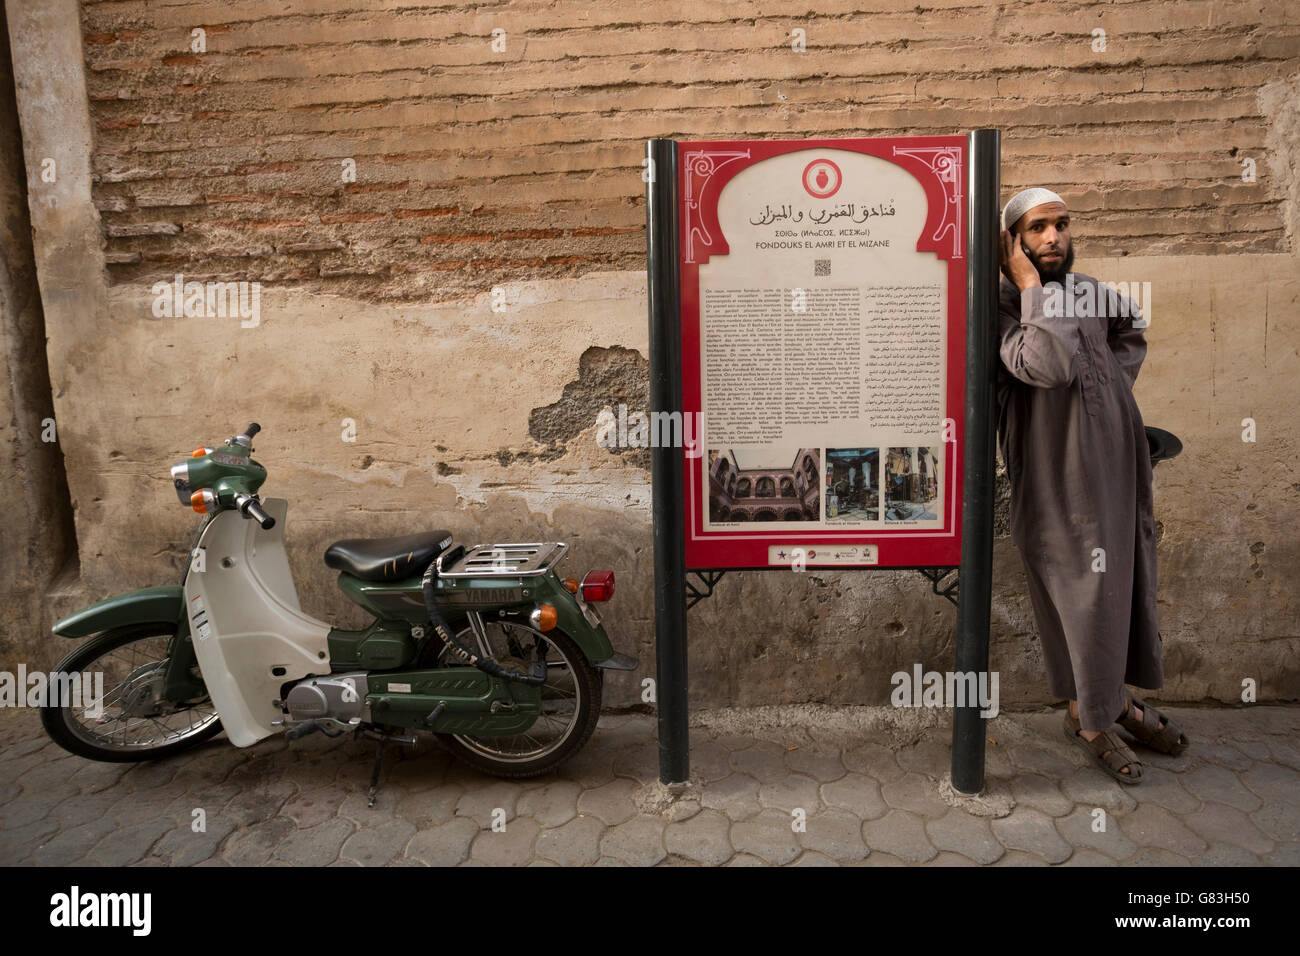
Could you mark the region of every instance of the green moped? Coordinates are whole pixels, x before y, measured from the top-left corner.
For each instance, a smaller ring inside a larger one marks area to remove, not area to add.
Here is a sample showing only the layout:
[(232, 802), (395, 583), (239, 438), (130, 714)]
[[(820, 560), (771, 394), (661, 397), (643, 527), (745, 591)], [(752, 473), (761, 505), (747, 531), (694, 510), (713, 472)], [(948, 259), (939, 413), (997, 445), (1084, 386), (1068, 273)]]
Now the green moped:
[(193, 746), (224, 730), (232, 743), (243, 748), (280, 731), (289, 735), (363, 733), (381, 740), (413, 742), (418, 732), (432, 733), (461, 760), (490, 774), (523, 778), (547, 772), (575, 753), (591, 736), (599, 715), (605, 669), (634, 669), (637, 660), (614, 651), (595, 606), (613, 597), (613, 571), (590, 571), (580, 582), (555, 572), (568, 547), (557, 541), (458, 546), (446, 531), (337, 541), (325, 551), (325, 564), (339, 572), (338, 587), (374, 619), (359, 631), (336, 628), (301, 611), (284, 548), (285, 500), (258, 498), (267, 470), (251, 457), (254, 423), (219, 449), (201, 448), (171, 470), (179, 501), (204, 515), (179, 584), (146, 588), (108, 598), (56, 622), (55, 635), (89, 639), (61, 661), (60, 673), (81, 676), (84, 687), (102, 673), (103, 698), (92, 708), (54, 699), (41, 710), (45, 729), (65, 750), (105, 762), (155, 759)]

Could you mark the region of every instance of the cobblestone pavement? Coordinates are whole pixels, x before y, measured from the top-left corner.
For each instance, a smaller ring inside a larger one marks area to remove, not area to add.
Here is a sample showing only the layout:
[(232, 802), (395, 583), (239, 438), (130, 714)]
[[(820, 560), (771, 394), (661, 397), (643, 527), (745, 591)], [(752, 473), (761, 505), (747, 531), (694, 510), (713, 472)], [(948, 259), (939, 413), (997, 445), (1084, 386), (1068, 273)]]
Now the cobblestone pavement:
[[(1062, 737), (1060, 712), (1003, 715), (989, 723), (988, 793), (1002, 798), (1004, 816), (979, 816), (950, 805), (940, 794), (940, 780), (949, 767), (949, 725), (938, 724), (912, 743), (891, 749), (865, 735), (845, 741), (811, 728), (738, 735), (705, 726), (692, 729), (693, 792), (653, 813), (658, 758), (654, 718), (640, 715), (605, 716), (588, 747), (553, 776), (518, 782), (498, 780), (465, 768), (435, 746), (389, 755), (376, 808), (365, 807), (373, 743), (309, 738), (289, 744), (282, 736), (239, 751), (220, 736), (193, 751), (155, 764), (100, 764), (69, 755), (44, 737), (34, 711), (0, 713), (0, 864), (71, 865), (978, 865), (1300, 865), (1300, 708), (1258, 705), (1248, 709), (1178, 709), (1175, 714), (1194, 745), (1178, 759), (1140, 751), (1148, 779), (1130, 788), (1087, 766), (1084, 754)], [(729, 728), (744, 724), (744, 712), (730, 712)]]

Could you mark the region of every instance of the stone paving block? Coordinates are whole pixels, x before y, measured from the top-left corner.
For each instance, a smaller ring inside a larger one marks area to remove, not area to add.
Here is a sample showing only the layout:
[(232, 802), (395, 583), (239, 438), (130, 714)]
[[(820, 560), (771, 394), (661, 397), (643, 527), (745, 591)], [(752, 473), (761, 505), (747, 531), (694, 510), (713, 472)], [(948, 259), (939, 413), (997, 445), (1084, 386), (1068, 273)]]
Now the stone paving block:
[(608, 829), (600, 840), (599, 849), (602, 856), (600, 862), (612, 858), (619, 862), (634, 866), (654, 866), (664, 859), (667, 853), (664, 847), (664, 831), (667, 825), (661, 817), (650, 815), (638, 815), (628, 820)]
[(1091, 807), (1099, 806), (1111, 811), (1121, 812), (1131, 810), (1137, 806), (1137, 800), (1126, 791), (1130, 789), (1140, 789), (1143, 784), (1129, 785), (1120, 783), (1094, 767), (1085, 767), (1077, 770), (1071, 775), (1060, 780), (1060, 786), (1063, 793), (1076, 804)]
[(1088, 765), (1082, 751), (1066, 742), (1062, 736), (1060, 746), (1043, 742), (1024, 742), (1015, 744), (1007, 748), (1007, 754), (1012, 764), (1020, 770), (1037, 773), (1052, 779), (1061, 779)]
[(734, 853), (729, 835), (732, 824), (730, 819), (720, 811), (705, 809), (688, 820), (669, 824), (664, 831), (664, 845), (667, 853), (687, 860), (709, 865), (718, 865), (727, 861)]
[(457, 804), (466, 792), (461, 785), (443, 783), (429, 790), (413, 790), (399, 794), (393, 813), (396, 818), (405, 820), (420, 829), (449, 822), (455, 818)]
[(878, 850), (873, 850), (866, 859), (845, 865), (859, 867), (905, 867), (912, 864), (891, 854)]
[(1041, 867), (1049, 865), (1047, 861), (1036, 854), (1018, 851), (1008, 852), (993, 865), (1003, 867)]
[(586, 789), (594, 788), (613, 781), (616, 777), (613, 767), (615, 752), (600, 749), (598, 734), (586, 746), (557, 769), (555, 774), (561, 779), (577, 782)]
[(47, 842), (40, 845), (31, 852), (30, 858), (36, 865), (44, 867), (61, 867), (85, 863), (90, 849), (106, 836), (118, 829), (116, 822), (100, 818), (54, 832)]
[(1237, 772), (1245, 771), (1253, 765), (1254, 760), (1231, 745), (1214, 743), (1202, 743), (1196, 742), (1189, 748), (1189, 752), (1194, 752), (1197, 764), (1208, 762), (1228, 769)]
[(973, 867), (981, 865), (958, 853), (944, 851), (937, 854), (933, 859), (922, 865), (926, 867)]
[[(48, 802), (34, 794), (25, 794), (27, 798), (13, 801), (0, 812), (0, 830), (15, 830), (44, 819), (49, 815), (52, 808)], [(58, 824), (57, 820), (53, 820), (53, 825), (57, 828)], [(121, 798), (117, 795), (114, 802)]]
[(600, 867), (627, 867), (630, 865), (623, 860), (611, 857), (601, 857), (592, 865)]
[(1164, 809), (1153, 804), (1145, 804), (1119, 818), (1121, 827), (1126, 835), (1142, 848), (1164, 849), (1185, 858), (1193, 857), (1207, 849), (1207, 843), (1184, 825), (1177, 816)]
[(1287, 767), (1293, 770), (1300, 770), (1300, 749), (1292, 741), (1272, 738), (1267, 742), (1273, 762)]
[(1264, 857), (1264, 863), (1270, 866), (1293, 867), (1300, 866), (1300, 844), (1291, 843), (1280, 845), (1273, 851)]
[(1270, 764), (1260, 763), (1240, 775), (1240, 781), (1267, 803), (1284, 803), (1300, 807), (1300, 774), (1288, 768)]
[(178, 772), (183, 762), (183, 756), (155, 761), (145, 761), (131, 764), (129, 770), (121, 776), (121, 783), (129, 792), (140, 793), (159, 788), (171, 782)]
[(1279, 844), (1295, 843), (1300, 845), (1300, 807), (1288, 804), (1269, 804), (1250, 814), (1250, 818), (1265, 835)]
[(789, 812), (796, 808), (802, 808), (806, 814), (812, 814), (821, 808), (818, 782), (811, 777), (800, 774), (789, 773), (777, 782), (761, 785), (758, 794), (758, 799), (763, 808)]
[(1076, 848), (1076, 857), (1081, 847), (1106, 855), (1108, 864), (1127, 859), (1137, 852), (1138, 847), (1121, 829), (1117, 817), (1107, 812), (1104, 818), (1105, 832), (1095, 832), (1093, 828), (1097, 820), (1092, 811), (1097, 808), (1079, 807), (1068, 815), (1056, 821), (1057, 829), (1066, 841)]
[(308, 828), (338, 816), (339, 809), (349, 792), (336, 784), (328, 786), (299, 791), (289, 798), (279, 811), (281, 815), (293, 820), (299, 828)]
[(294, 824), (286, 818), (274, 818), (246, 827), (241, 827), (229, 836), (221, 848), (221, 856), (229, 863), (235, 866), (258, 866), (267, 862), (289, 835), (296, 832)]
[(754, 855), (745, 853), (746, 854), (736, 854), (724, 865), (730, 867), (766, 867), (770, 865), (764, 860)]
[(381, 866), (400, 856), (408, 842), (417, 830), (408, 821), (395, 819), (374, 827), (362, 827), (345, 841), (340, 851), (339, 858), (355, 860), (363, 866)]
[(838, 780), (821, 786), (821, 797), (827, 807), (844, 809), (864, 820), (876, 819), (885, 815), (891, 809), (880, 794), (880, 786), (875, 779), (856, 772), (850, 772)]
[(731, 820), (740, 820), (755, 815), (763, 809), (758, 797), (760, 783), (754, 778), (742, 773), (734, 773), (723, 780), (708, 784), (702, 791), (700, 801), (704, 808), (724, 811)]
[(405, 851), (406, 857), (436, 867), (455, 866), (468, 859), (472, 843), (481, 831), (475, 822), (465, 817), (456, 817), (447, 822), (419, 831), (408, 841)]
[(631, 779), (639, 783), (647, 783), (658, 778), (659, 768), (659, 756), (657, 748), (647, 745), (623, 750), (614, 757), (613, 770), (616, 776)]
[(841, 761), (847, 771), (867, 776), (882, 784), (903, 778), (905, 772), (896, 760), (893, 752), (882, 745), (871, 742), (864, 742), (844, 751), (841, 755)]
[(131, 766), (126, 763), (113, 763), (86, 760), (80, 768), (68, 778), (84, 793), (90, 794), (102, 792), (118, 785), (122, 777)]
[(528, 818), (518, 818), (508, 823), (505, 832), (496, 832), (489, 829), (481, 831), (471, 844), (471, 860), (494, 866), (522, 866), (533, 858), (535, 841), (540, 831), (539, 824)]
[(939, 796), (937, 781), (921, 774), (909, 772), (899, 779), (881, 785), (881, 795), (886, 803), (896, 809), (905, 809), (932, 819), (937, 819), (945, 816), (950, 808)]
[[(1139, 803), (1153, 803), (1178, 814), (1193, 812), (1201, 806), (1202, 798), (1188, 790), (1188, 773), (1175, 773), (1146, 764), (1142, 782), (1133, 788), (1132, 794)], [(1219, 768), (1214, 768), (1215, 772), (1221, 772)]]
[(508, 823), (515, 818), (517, 803), (522, 787), (514, 781), (494, 781), (485, 785), (481, 784), (476, 788), (468, 788), (457, 801), (455, 812), (457, 816), (467, 817), (472, 820), (482, 829), (490, 829), (502, 816), (495, 811), (504, 811), (504, 820)]
[(896, 763), (907, 772), (925, 775), (936, 780), (951, 770), (951, 746), (949, 741), (932, 738), (925, 738), (911, 746), (900, 749), (895, 755)]
[(785, 748), (766, 742), (760, 742), (756, 746), (731, 754), (731, 766), (737, 771), (753, 777), (762, 784), (778, 782), (788, 773), (784, 762)]
[(1153, 848), (1149, 847), (1143, 849), (1132, 859), (1125, 861), (1124, 866), (1153, 867), (1185, 867), (1190, 866), (1191, 862), (1188, 858), (1161, 848)]
[(144, 858), (153, 846), (163, 835), (176, 827), (175, 822), (169, 819), (162, 819), (127, 827), (117, 828), (102, 838), (89, 852), (89, 857), (106, 866), (125, 866)]
[[(1262, 803), (1259, 797), (1244, 786), (1236, 773), (1223, 767), (1210, 764), (1202, 764), (1182, 775), (1182, 785), (1190, 792), (1203, 801), (1229, 805), (1246, 812), (1258, 809)], [(1177, 812), (1193, 812), (1197, 807), (1168, 807)], [(1142, 786), (1145, 791), (1145, 780)]]
[(1080, 867), (1117, 866), (1116, 861), (1105, 855), (1094, 850), (1076, 848), (1070, 858), (1070, 859), (1058, 865), (1065, 867)]
[(840, 866), (838, 862), (815, 851), (810, 850), (802, 853), (795, 862), (789, 865), (797, 867), (835, 867)]
[(1243, 849), (1239, 846), (1234, 846), (1218, 843), (1211, 843), (1206, 852), (1197, 856), (1191, 861), (1193, 866), (1202, 867), (1221, 867), (1260, 866), (1264, 863), (1260, 857)]
[(920, 863), (934, 858), (938, 851), (930, 842), (924, 827), (924, 818), (906, 810), (894, 809), (878, 820), (870, 820), (864, 823), (862, 830), (863, 838), (873, 857), (878, 850), (910, 863)]
[(599, 818), (590, 815), (577, 817), (558, 827), (542, 830), (536, 840), (535, 853), (562, 866), (581, 866), (593, 864), (600, 857), (600, 840), (607, 828)]
[(191, 826), (183, 824), (167, 832), (152, 849), (152, 855), (168, 866), (193, 866), (216, 855), (223, 841), (233, 833), (235, 828), (234, 822), (228, 819), (209, 816), (205, 822), (205, 829), (197, 833)]
[[(232, 819), (242, 826), (248, 826), (277, 817), (281, 807), (296, 793), (296, 785), (289, 780), (284, 779), (277, 781), (272, 781), (263, 786), (250, 789), (240, 792), (230, 799), (222, 809), (222, 815)], [(196, 798), (201, 798), (203, 794), (195, 794)]]
[(1036, 855), (1051, 863), (1061, 863), (1070, 857), (1073, 848), (1061, 838), (1050, 817), (1029, 807), (1016, 807), (1008, 817), (993, 819), (991, 824), (993, 835), (1009, 850), (1017, 850)]
[[(786, 752), (785, 757), (786, 764), (790, 771), (808, 776), (820, 783), (832, 782), (844, 776), (846, 772), (836, 752), (823, 752), (807, 747), (801, 747)], [(694, 765), (694, 756), (692, 756), (692, 768)]]
[(26, 858), (30, 851), (36, 848), (40, 843), (58, 830), (58, 822), (48, 817), (17, 827), (10, 827), (0, 822), (0, 865), (12, 865)]
[(774, 865), (783, 865), (796, 859), (801, 851), (798, 838), (793, 829), (793, 818), (790, 814), (775, 810), (765, 810), (756, 816), (732, 824), (730, 834), (731, 842), (736, 851), (752, 854)]
[(517, 804), (517, 812), (522, 816), (530, 816), (544, 827), (558, 827), (576, 817), (578, 800), (583, 791), (580, 785), (571, 781), (553, 780), (540, 787), (522, 793)]
[(1056, 781), (1037, 774), (1027, 773), (1018, 773), (1008, 780), (1008, 787), (1017, 805), (1024, 805), (1038, 810), (1049, 816), (1058, 817), (1069, 813), (1075, 808), (1075, 803), (1063, 795)]
[[(5, 783), (0, 781), (0, 807), (2, 807), (19, 796), (22, 791), (21, 785), (15, 780)], [(0, 774), (3, 774), (3, 769), (0, 767)], [(0, 821), (4, 815), (0, 812)]]
[(624, 777), (597, 788), (586, 790), (580, 794), (577, 800), (577, 812), (581, 815), (593, 815), (608, 825), (616, 825), (629, 819), (636, 814), (635, 795), (639, 787), (636, 781)]
[(1239, 739), (1232, 740), (1232, 745), (1256, 761), (1268, 761), (1271, 756), (1267, 741), (1263, 739)]
[(986, 820), (958, 809), (950, 809), (946, 815), (936, 820), (929, 821), (924, 825), (931, 843), (938, 851), (948, 851), (959, 854), (980, 864), (992, 864), (1004, 855), (1006, 849), (994, 837)]
[(692, 741), (690, 757), (690, 772), (692, 777), (704, 783), (708, 783), (723, 779), (733, 773), (730, 761), (731, 751), (716, 741), (707, 741), (697, 744)]
[(862, 820), (844, 809), (829, 809), (807, 816), (805, 831), (796, 835), (800, 844), (807, 850), (816, 851), (840, 862), (851, 862), (865, 858), (869, 851), (862, 837)]
[(1256, 855), (1264, 855), (1274, 850), (1274, 842), (1258, 829), (1247, 815), (1239, 809), (1219, 803), (1207, 802), (1198, 812), (1181, 817), (1186, 826), (1210, 844), (1219, 843), (1238, 847)]

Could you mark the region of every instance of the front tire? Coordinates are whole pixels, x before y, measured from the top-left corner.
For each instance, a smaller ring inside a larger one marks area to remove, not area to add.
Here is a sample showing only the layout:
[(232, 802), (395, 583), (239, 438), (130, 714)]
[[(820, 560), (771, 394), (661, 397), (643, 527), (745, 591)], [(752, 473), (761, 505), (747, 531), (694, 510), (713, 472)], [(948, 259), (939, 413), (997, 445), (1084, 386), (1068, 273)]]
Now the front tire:
[[(603, 686), (602, 673), (592, 666), (576, 642), (557, 628), (544, 633), (526, 625), (485, 620), (485, 629), (494, 658), (515, 657), (519, 649), (534, 652), (538, 641), (544, 642), (549, 676), (542, 689), (543, 714), (527, 731), (516, 735), (494, 737), (448, 734), (437, 734), (439, 741), (461, 761), (486, 773), (503, 778), (527, 778), (550, 772), (576, 753), (592, 735), (599, 718)], [(457, 635), (463, 644), (474, 645), (473, 631), (468, 627)], [(443, 654), (442, 667), (451, 663), (449, 654)], [(536, 653), (525, 653), (525, 660), (532, 661)]]
[(57, 672), (80, 676), (84, 695), (98, 689), (92, 679), (102, 673), (102, 699), (97, 707), (74, 706), (72, 701), (48, 700), (40, 713), (45, 732), (61, 747), (78, 756), (106, 762), (126, 762), (158, 759), (186, 750), (214, 736), (221, 728), (219, 717), (207, 698), (177, 708), (158, 700), (156, 691), (176, 627), (168, 624), (146, 624), (114, 629), (96, 636), (71, 652), (58, 666)]

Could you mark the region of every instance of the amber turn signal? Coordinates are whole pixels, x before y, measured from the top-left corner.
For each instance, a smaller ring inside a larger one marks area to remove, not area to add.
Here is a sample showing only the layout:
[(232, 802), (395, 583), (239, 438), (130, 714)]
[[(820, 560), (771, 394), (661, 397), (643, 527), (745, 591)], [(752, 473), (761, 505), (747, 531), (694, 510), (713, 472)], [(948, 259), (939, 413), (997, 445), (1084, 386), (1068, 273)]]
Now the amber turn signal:
[(557, 623), (557, 617), (555, 608), (547, 604), (543, 604), (534, 611), (531, 616), (531, 623), (539, 630), (545, 632), (555, 628)]
[(194, 449), (190, 456), (194, 458), (202, 457), (206, 454), (208, 454), (208, 448), (200, 446)]
[(572, 578), (563, 578), (562, 583), (563, 587), (568, 591), (575, 594), (579, 591), (579, 584), (577, 580)]
[(203, 490), (199, 490), (192, 493), (190, 497), (191, 508), (198, 513), (208, 513)]

